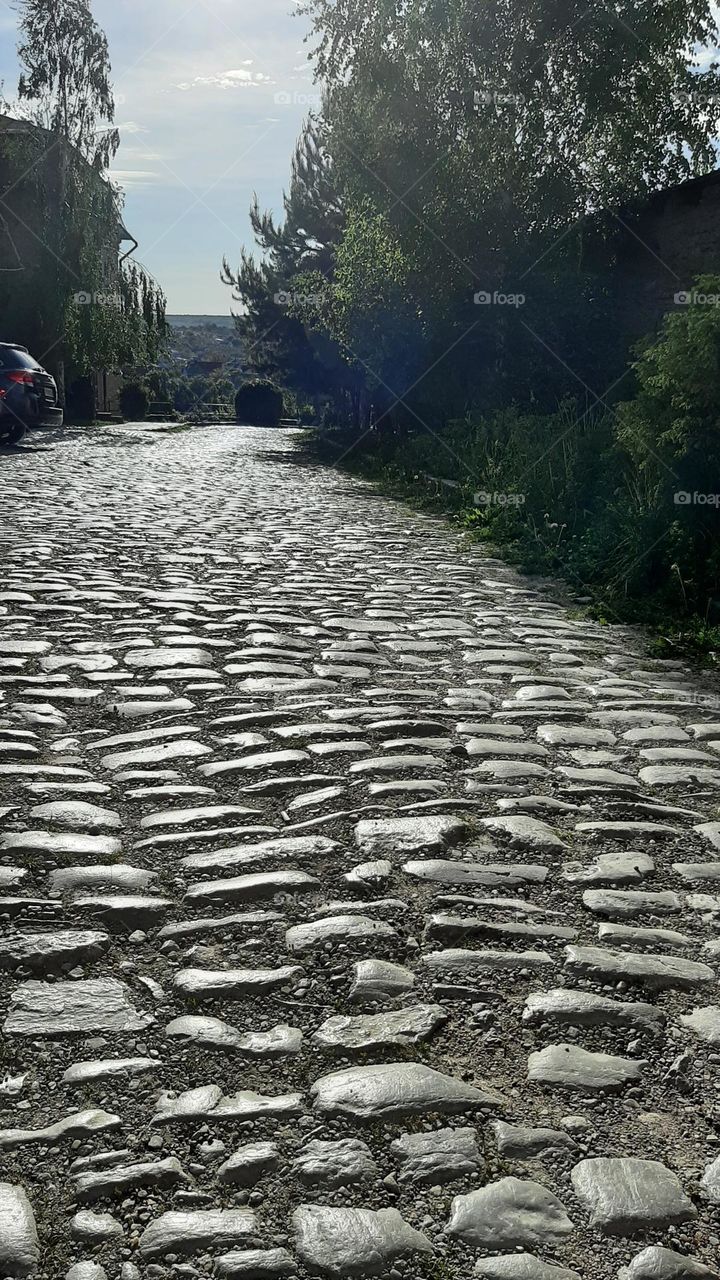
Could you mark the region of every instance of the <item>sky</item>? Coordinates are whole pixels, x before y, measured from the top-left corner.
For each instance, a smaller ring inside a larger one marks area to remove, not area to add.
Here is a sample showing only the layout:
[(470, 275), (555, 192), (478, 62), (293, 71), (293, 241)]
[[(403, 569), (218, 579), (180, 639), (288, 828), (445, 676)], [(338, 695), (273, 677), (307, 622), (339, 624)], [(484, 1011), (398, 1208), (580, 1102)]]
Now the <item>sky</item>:
[[(309, 27), (293, 0), (92, 0), (92, 9), (109, 42), (121, 145), (112, 172), (125, 191), (124, 223), (139, 243), (136, 255), (167, 292), (169, 313), (228, 314), (232, 305), (231, 290), (219, 280), (223, 255), (236, 264), (242, 247), (253, 248), (248, 210), (255, 190), (263, 207), (281, 213), (283, 192), (289, 177), (291, 156), (304, 118), (317, 99), (305, 36)], [(17, 17), (13, 0), (0, 0), (0, 81), (9, 100), (15, 95), (18, 71), (14, 52)]]

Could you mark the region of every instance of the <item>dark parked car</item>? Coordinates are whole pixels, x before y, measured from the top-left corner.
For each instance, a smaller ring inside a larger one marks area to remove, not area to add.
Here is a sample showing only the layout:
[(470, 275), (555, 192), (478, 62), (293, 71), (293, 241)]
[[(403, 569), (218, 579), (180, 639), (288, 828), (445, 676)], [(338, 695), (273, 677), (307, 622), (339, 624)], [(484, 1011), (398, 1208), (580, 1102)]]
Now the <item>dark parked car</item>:
[(0, 343), (0, 437), (16, 444), (22, 439), (28, 427), (63, 425), (63, 410), (58, 405), (57, 387), (54, 379), (34, 360), (25, 347), (16, 344)]

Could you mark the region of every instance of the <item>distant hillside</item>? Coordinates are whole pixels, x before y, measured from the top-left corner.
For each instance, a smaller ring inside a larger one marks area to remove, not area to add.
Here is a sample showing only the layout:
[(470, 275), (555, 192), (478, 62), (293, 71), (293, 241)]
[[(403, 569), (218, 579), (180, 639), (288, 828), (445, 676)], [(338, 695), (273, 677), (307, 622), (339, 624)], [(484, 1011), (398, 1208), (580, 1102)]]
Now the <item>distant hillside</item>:
[(167, 322), (174, 327), (199, 328), (211, 325), (227, 328), (234, 328), (234, 322), (233, 317), (228, 315), (189, 315), (167, 315)]

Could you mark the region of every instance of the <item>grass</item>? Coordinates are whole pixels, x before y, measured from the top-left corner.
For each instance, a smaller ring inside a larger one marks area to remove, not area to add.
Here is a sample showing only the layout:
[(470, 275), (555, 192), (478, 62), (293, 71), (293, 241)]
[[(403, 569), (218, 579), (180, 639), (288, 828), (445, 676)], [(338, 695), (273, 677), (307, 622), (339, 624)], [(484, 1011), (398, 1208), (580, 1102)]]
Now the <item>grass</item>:
[[(574, 597), (588, 597), (581, 603), (570, 603), (569, 614), (577, 619), (589, 618), (603, 625), (618, 624), (642, 626), (648, 633), (648, 656), (673, 660), (688, 658), (712, 669), (720, 659), (720, 627), (686, 607), (684, 587), (680, 596), (630, 594), (621, 572), (613, 577), (611, 565), (604, 561), (602, 550), (579, 552), (563, 521), (553, 521), (546, 515), (542, 523), (516, 511), (498, 513), (468, 505), (469, 490), (440, 485), (419, 473), (412, 474), (390, 457), (362, 450), (362, 446), (348, 447), (348, 437), (342, 433), (307, 430), (297, 437), (298, 460), (328, 463), (369, 482), (379, 494), (408, 503), (415, 510), (445, 518), (474, 543), (482, 543), (490, 554), (500, 556), (523, 574), (552, 577), (565, 584)], [(583, 577), (583, 555), (594, 573), (592, 582)]]

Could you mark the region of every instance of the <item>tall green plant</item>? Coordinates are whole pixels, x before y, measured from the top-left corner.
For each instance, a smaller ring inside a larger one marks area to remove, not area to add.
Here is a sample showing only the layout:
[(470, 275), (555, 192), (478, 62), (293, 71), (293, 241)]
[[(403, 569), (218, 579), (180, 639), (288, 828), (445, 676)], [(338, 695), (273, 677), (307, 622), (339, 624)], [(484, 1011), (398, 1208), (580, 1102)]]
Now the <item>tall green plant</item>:
[(106, 36), (93, 18), (89, 0), (21, 0), (20, 8), (18, 56), (22, 69), (18, 85), (18, 96), (28, 109), (28, 117), (76, 149), (99, 171), (106, 170), (119, 145), (119, 134), (113, 127), (115, 107), (110, 78), (110, 61)]

